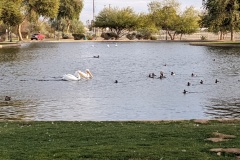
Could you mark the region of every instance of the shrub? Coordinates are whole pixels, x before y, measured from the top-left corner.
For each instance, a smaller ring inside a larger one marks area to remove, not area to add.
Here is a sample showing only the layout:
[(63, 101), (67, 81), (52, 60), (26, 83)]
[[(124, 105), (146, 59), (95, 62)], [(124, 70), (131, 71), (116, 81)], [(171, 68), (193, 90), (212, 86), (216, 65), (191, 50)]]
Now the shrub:
[(127, 34), (126, 37), (130, 40), (134, 40), (136, 37), (136, 33), (131, 33), (133, 34)]
[(139, 40), (143, 39), (143, 35), (142, 34), (138, 34), (137, 33), (136, 38)]
[(103, 33), (102, 32), (101, 37), (105, 39), (103, 40), (115, 39), (119, 38), (118, 37), (116, 33), (112, 32), (106, 32), (108, 33)]
[(85, 39), (85, 35), (83, 34), (72, 34), (72, 35), (74, 38), (74, 40), (81, 40)]
[(201, 40), (207, 40), (207, 37), (202, 35), (201, 38)]
[(93, 40), (94, 39), (93, 35), (88, 35), (86, 36), (87, 40)]
[(151, 35), (150, 40), (157, 40), (157, 37), (156, 36), (152, 36)]
[(62, 34), (62, 38), (65, 39), (69, 39), (69, 35), (67, 34)]

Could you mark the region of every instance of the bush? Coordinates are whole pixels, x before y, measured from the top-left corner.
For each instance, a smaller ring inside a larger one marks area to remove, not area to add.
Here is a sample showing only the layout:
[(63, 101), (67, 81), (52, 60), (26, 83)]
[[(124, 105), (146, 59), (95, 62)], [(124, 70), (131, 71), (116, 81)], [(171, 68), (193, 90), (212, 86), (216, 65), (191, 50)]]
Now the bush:
[(72, 35), (74, 38), (74, 40), (81, 40), (85, 39), (85, 35), (83, 34), (72, 34)]
[(133, 34), (127, 34), (126, 37), (130, 40), (134, 40), (136, 37), (136, 33), (131, 33)]
[(93, 40), (94, 38), (94, 36), (92, 35), (88, 35), (86, 36), (87, 40)]
[(143, 39), (143, 35), (139, 34), (138, 35), (137, 33), (136, 38), (139, 40)]
[(6, 39), (5, 35), (1, 35), (3, 36), (0, 36), (0, 42), (2, 42), (6, 40)]
[(205, 36), (201, 36), (201, 40), (207, 40), (207, 37)]
[(115, 39), (119, 38), (118, 37), (116, 33), (112, 32), (107, 32), (109, 33), (103, 33), (102, 32), (101, 37), (105, 39), (103, 40)]
[(62, 34), (62, 38), (65, 39), (69, 39), (69, 35), (67, 34)]
[(157, 40), (157, 37), (156, 36), (152, 36), (151, 35), (150, 40)]

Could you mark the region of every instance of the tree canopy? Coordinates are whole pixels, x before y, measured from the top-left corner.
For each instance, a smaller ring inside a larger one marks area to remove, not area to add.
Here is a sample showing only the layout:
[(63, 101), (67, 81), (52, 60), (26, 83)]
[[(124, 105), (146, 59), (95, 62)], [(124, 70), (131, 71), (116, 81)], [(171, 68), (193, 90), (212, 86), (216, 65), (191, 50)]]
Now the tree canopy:
[(71, 21), (75, 19), (75, 20), (79, 20), (79, 17), (83, 7), (83, 0), (60, 0), (60, 4), (59, 9), (57, 15), (58, 22), (59, 22), (63, 19), (66, 20), (67, 24), (65, 25), (67, 25), (66, 29), (67, 33), (68, 33), (71, 22)]
[(231, 40), (234, 40), (234, 34), (233, 36), (234, 31), (235, 31), (239, 30), (239, 26), (240, 6), (240, 1), (238, 0), (208, 0), (204, 2), (204, 7), (206, 11), (205, 14), (202, 19), (202, 25), (209, 28), (212, 31), (217, 32), (221, 32), (221, 36), (224, 32), (230, 31), (231, 33)]
[(117, 8), (104, 8), (98, 15), (94, 24), (95, 27), (105, 28), (109, 28), (109, 30), (117, 34), (117, 39), (121, 37), (127, 33), (125, 31), (129, 32), (136, 28), (137, 24), (137, 16), (133, 10), (132, 8), (128, 7), (126, 8), (121, 9)]
[(20, 6), (19, 4), (14, 2), (15, 1), (5, 1), (4, 5), (1, 10), (1, 15), (0, 19), (2, 19), (3, 23), (4, 23), (9, 26), (9, 27), (19, 25), (17, 24), (21, 23), (22, 19), (23, 19), (22, 15), (19, 11)]
[(192, 7), (186, 8), (186, 9), (182, 14), (179, 10), (179, 8), (180, 4), (175, 0), (166, 0), (162, 1), (153, 1), (148, 4), (149, 9), (152, 20), (158, 28), (166, 31), (166, 41), (168, 36), (173, 40), (174, 40), (176, 35), (180, 34), (181, 35), (180, 40), (182, 36), (184, 34), (191, 34), (195, 32), (196, 32), (199, 27), (199, 16), (197, 11)]
[(67, 24), (70, 24), (70, 20), (76, 19), (79, 20), (79, 16), (81, 11), (83, 7), (83, 1), (81, 0), (71, 0), (73, 1), (65, 0), (5, 0), (1, 0), (0, 4), (4, 4), (5, 5), (0, 5), (0, 20), (1, 20), (6, 24), (10, 25), (11, 26), (18, 26), (18, 32), (20, 39), (21, 40), (22, 40), (21, 31), (21, 24), (26, 21), (32, 22), (36, 22), (38, 21), (40, 17), (46, 19), (51, 18), (53, 19), (57, 17), (61, 19), (62, 18), (68, 21), (69, 23)]

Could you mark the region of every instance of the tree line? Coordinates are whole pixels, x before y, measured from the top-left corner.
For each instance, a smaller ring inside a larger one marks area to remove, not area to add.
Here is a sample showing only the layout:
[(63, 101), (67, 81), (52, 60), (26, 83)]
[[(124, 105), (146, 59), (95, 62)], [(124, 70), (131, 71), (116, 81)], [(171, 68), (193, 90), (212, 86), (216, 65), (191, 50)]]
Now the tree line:
[[(20, 40), (23, 40), (22, 35), (22, 26), (24, 25), (28, 27), (26, 30), (31, 30), (33, 31), (40, 30), (43, 24), (55, 29), (59, 30), (59, 28), (66, 28), (67, 32), (69, 31), (71, 25), (74, 21), (74, 25), (72, 25), (72, 29), (75, 30), (81, 29), (79, 32), (83, 32), (83, 27), (76, 27), (76, 25), (82, 26), (80, 20), (79, 22), (79, 17), (83, 7), (83, 0), (70, 0), (72, 1), (66, 0), (1, 0), (0, 5), (0, 20), (3, 22), (0, 22), (2, 28), (6, 28), (9, 30), (11, 30), (13, 26), (17, 28), (18, 35)], [(40, 19), (42, 22), (41, 24)]]
[[(147, 5), (149, 13), (135, 13), (131, 7), (122, 8), (114, 7), (106, 7), (101, 10), (89, 26), (88, 26), (90, 30), (94, 31), (94, 28), (99, 28), (103, 30), (103, 33), (111, 33), (112, 37), (118, 39), (126, 35), (129, 39), (137, 37), (140, 38), (149, 39), (153, 34), (158, 33), (162, 29), (165, 33), (165, 38), (167, 41), (169, 36), (172, 41), (178, 35), (181, 37), (186, 34), (192, 34), (198, 31), (200, 27), (208, 28), (208, 31), (221, 34), (220, 39), (224, 39), (224, 35), (229, 32), (231, 33), (231, 40), (234, 40), (234, 32), (239, 31), (239, 23), (240, 0), (203, 0), (203, 8), (202, 12), (198, 11), (193, 7), (187, 7), (182, 13), (180, 10), (180, 3), (176, 0), (164, 0), (160, 1), (154, 0)], [(41, 30), (43, 27), (50, 32), (60, 31), (68, 33), (79, 33), (84, 34), (85, 32), (83, 24), (79, 19), (84, 4), (83, 0), (5, 0), (1, 0), (0, 5), (0, 28), (8, 28), (10, 31), (12, 27), (17, 28), (19, 39), (22, 40), (22, 28), (30, 32)]]

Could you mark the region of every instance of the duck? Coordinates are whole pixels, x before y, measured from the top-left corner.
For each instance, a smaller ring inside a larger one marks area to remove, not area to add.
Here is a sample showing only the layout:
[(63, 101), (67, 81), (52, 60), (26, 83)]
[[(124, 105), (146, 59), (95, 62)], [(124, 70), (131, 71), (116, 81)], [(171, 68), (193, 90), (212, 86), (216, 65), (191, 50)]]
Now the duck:
[(160, 76), (163, 76), (164, 72), (163, 74), (163, 71), (160, 71)]
[(163, 71), (160, 71), (160, 78), (159, 76), (160, 79), (165, 78), (166, 78), (166, 75), (165, 77)]
[(175, 73), (173, 72), (171, 72), (171, 75), (175, 75)]
[(11, 97), (7, 96), (5, 96), (5, 101), (10, 101), (11, 99)]
[(201, 79), (200, 84), (203, 84), (203, 80), (202, 81)]
[(118, 83), (118, 79), (117, 81), (116, 79), (114, 83)]
[(184, 88), (183, 94), (186, 94), (188, 91), (187, 92)]
[(99, 58), (100, 56), (98, 54), (97, 56), (93, 56), (93, 58)]
[(190, 86), (192, 84), (189, 82), (188, 81), (187, 86)]
[(166, 78), (166, 76), (160, 75), (159, 79), (160, 78), (161, 79)]
[(221, 82), (220, 81), (219, 82), (216, 78), (215, 83)]
[(193, 73), (191, 75), (192, 77), (196, 77), (197, 75)]

